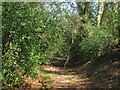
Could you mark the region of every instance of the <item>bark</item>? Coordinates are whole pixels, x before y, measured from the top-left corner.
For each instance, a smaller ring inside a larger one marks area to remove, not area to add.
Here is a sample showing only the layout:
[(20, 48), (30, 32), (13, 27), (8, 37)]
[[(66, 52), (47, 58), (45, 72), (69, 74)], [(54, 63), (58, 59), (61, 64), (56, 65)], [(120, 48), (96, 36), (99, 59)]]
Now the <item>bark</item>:
[(90, 2), (86, 2), (85, 4), (84, 13), (88, 18), (90, 15)]
[(68, 53), (67, 59), (65, 63), (64, 64), (64, 68), (66, 68), (68, 63), (69, 62), (71, 58), (71, 52), (72, 54), (71, 49), (72, 44), (69, 48)]
[(104, 20), (105, 20), (105, 16), (106, 18), (108, 11), (107, 13), (108, 9), (108, 3), (104, 3), (104, 9), (101, 17), (100, 24), (101, 25), (102, 25)]
[(102, 3), (100, 2), (98, 2), (98, 10), (97, 21), (97, 25), (100, 26), (101, 18), (101, 14), (102, 12), (101, 7)]
[(83, 2), (85, 3), (81, 2), (77, 2), (78, 10), (78, 14), (79, 12), (80, 17), (83, 16), (83, 20), (82, 21), (86, 23), (89, 21), (90, 21), (91, 15), (91, 9), (90, 2)]
[(84, 14), (83, 3), (81, 2), (77, 2), (78, 10), (78, 12), (80, 16)]

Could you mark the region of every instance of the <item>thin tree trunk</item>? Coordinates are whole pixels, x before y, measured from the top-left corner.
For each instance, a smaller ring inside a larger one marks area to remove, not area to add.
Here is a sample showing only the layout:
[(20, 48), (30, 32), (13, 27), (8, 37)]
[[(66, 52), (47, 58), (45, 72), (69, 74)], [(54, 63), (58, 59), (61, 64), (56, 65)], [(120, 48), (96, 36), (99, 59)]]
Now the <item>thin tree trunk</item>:
[(83, 3), (81, 2), (77, 2), (78, 10), (79, 15), (82, 16), (84, 13), (83, 7)]
[(71, 57), (71, 48), (72, 44), (69, 48), (68, 53), (67, 59), (65, 63), (64, 64), (64, 68), (66, 68), (69, 61)]
[(100, 0), (98, 0), (98, 10), (97, 21), (97, 25), (100, 26), (101, 20), (101, 15), (102, 11), (101, 8), (102, 2), (101, 4)]
[(84, 11), (86, 16), (89, 17), (90, 15), (90, 2), (86, 2), (85, 5), (85, 7)]
[(105, 2), (104, 5), (104, 9), (101, 17), (100, 24), (101, 26), (103, 24), (103, 20), (104, 21), (107, 14), (108, 8), (108, 3)]

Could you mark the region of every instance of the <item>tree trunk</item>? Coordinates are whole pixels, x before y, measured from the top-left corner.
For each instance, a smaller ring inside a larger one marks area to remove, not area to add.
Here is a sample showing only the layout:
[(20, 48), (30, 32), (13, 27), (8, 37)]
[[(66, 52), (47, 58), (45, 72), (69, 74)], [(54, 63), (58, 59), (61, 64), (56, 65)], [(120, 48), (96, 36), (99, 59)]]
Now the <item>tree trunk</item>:
[(101, 16), (102, 12), (101, 8), (102, 2), (101, 4), (100, 0), (98, 0), (98, 10), (97, 21), (97, 25), (100, 26), (101, 20)]
[(67, 59), (64, 65), (65, 69), (66, 68), (69, 61), (70, 61), (71, 55), (71, 46), (73, 45), (71, 45), (68, 51), (68, 54)]
[(103, 24), (103, 20), (104, 21), (107, 14), (108, 8), (108, 3), (105, 2), (104, 5), (104, 9), (101, 17), (100, 24), (101, 26)]
[(81, 2), (77, 2), (78, 10), (78, 12), (81, 18), (83, 15), (83, 22), (88, 23), (89, 20), (90, 22), (91, 14), (91, 9), (90, 2), (83, 2), (85, 3)]
[(90, 17), (90, 2), (85, 2), (84, 14), (88, 17)]
[(80, 16), (84, 14), (83, 3), (81, 2), (77, 2), (78, 10), (78, 12)]

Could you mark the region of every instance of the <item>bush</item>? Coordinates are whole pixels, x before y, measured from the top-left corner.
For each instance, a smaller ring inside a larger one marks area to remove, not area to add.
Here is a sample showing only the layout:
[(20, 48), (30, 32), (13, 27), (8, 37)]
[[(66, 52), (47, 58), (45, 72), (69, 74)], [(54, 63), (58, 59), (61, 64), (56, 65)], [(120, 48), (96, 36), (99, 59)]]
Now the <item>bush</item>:
[[(39, 66), (40, 65), (44, 63), (44, 64), (48, 64), (50, 59), (59, 52), (61, 48), (64, 43), (63, 37), (62, 35), (63, 31), (57, 26), (55, 21), (52, 19), (50, 17), (46, 11), (45, 13), (42, 3), (22, 3), (6, 2), (8, 3), (3, 3), (3, 10), (2, 17), (3, 15), (2, 24), (2, 28), (4, 36), (3, 35), (3, 40), (6, 39), (6, 42), (4, 42), (3, 47), (4, 47), (2, 51), (3, 53), (3, 60), (2, 58), (3, 66), (3, 74), (2, 72), (3, 87), (12, 87), (15, 85), (16, 85), (20, 84), (21, 78), (21, 76), (26, 75), (34, 77), (36, 77)], [(8, 36), (7, 38), (5, 37)]]
[(82, 37), (83, 39), (79, 44), (80, 51), (82, 54), (83, 59), (86, 60), (90, 60), (98, 56), (99, 56), (105, 52), (111, 43), (112, 42), (115, 40), (112, 38), (112, 34), (109, 32), (111, 31), (105, 28), (95, 26), (89, 25), (84, 25), (84, 34), (83, 32), (84, 36), (83, 34), (84, 37)]

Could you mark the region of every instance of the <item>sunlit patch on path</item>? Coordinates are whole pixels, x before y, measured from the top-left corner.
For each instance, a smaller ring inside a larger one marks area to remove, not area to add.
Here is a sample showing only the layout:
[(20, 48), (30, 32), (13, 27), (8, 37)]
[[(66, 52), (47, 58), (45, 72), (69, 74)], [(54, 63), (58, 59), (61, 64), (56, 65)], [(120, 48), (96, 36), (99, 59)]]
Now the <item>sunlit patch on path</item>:
[(79, 73), (75, 72), (76, 71), (72, 68), (73, 69), (69, 69), (62, 67), (58, 67), (50, 66), (46, 66), (44, 70), (44, 72), (47, 72), (51, 77), (52, 82), (51, 83), (51, 87), (54, 88), (71, 88), (69, 87), (74, 88), (90, 88), (91, 87), (93, 83), (91, 82), (90, 82), (89, 78), (87, 78), (81, 74), (81, 76)]

